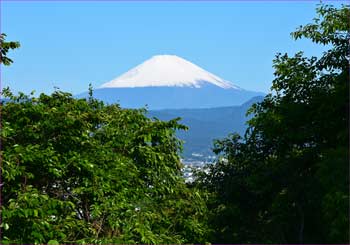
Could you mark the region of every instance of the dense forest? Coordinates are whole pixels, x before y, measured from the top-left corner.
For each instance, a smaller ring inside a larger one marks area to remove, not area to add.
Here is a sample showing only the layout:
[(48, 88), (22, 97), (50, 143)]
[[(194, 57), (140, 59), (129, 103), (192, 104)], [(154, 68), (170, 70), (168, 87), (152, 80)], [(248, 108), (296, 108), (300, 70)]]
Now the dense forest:
[[(178, 118), (168, 121), (147, 118), (145, 109), (123, 109), (118, 104), (107, 105), (95, 99), (91, 86), (89, 99), (76, 99), (71, 94), (58, 90), (50, 95), (42, 94), (38, 97), (21, 93), (14, 95), (9, 88), (3, 88), (1, 110), (1, 243), (47, 243), (51, 244), (74, 243), (89, 244), (120, 243), (349, 243), (349, 92), (350, 10), (348, 5), (337, 8), (327, 5), (319, 5), (314, 23), (301, 26), (290, 35), (295, 39), (306, 38), (329, 49), (319, 57), (305, 57), (302, 51), (292, 56), (285, 54), (277, 54), (273, 62), (275, 78), (272, 82), (271, 93), (248, 110), (249, 117), (248, 128), (244, 135), (233, 134), (214, 142), (214, 153), (218, 155), (217, 162), (196, 174), (196, 181), (187, 184), (182, 177), (180, 155), (182, 143), (175, 135), (175, 131), (188, 129), (185, 125), (181, 125)], [(1, 34), (1, 64), (7, 66), (13, 62), (9, 57), (9, 51), (20, 47), (19, 43), (6, 41), (6, 34)]]

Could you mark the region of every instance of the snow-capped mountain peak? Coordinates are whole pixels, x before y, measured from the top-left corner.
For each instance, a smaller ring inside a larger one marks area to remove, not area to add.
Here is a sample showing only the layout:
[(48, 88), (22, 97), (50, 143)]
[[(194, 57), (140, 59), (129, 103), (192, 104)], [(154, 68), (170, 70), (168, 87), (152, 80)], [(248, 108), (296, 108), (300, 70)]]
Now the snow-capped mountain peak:
[(145, 87), (192, 87), (199, 88), (208, 83), (226, 89), (236, 89), (240, 90), (240, 88), (227, 81), (226, 81), (215, 75), (186, 60), (175, 55), (156, 55), (111, 81), (102, 85), (101, 88), (122, 88)]

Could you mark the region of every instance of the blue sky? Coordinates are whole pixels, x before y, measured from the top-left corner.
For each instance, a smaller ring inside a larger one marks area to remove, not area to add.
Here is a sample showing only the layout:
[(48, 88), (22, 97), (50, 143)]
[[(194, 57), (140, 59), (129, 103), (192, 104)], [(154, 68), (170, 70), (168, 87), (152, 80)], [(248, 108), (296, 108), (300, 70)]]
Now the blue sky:
[[(9, 86), (14, 91), (28, 92), (32, 91), (49, 93), (53, 91), (54, 86), (74, 94), (86, 91), (90, 82), (96, 88), (102, 84), (109, 81), (154, 55), (161, 54), (174, 54), (184, 58), (221, 77), (245, 89), (265, 92), (269, 91), (273, 77), (272, 60), (277, 52), (293, 54), (300, 50), (305, 51), (306, 55), (319, 55), (325, 49), (306, 40), (293, 41), (289, 34), (300, 25), (310, 23), (315, 16), (315, 9), (317, 2), (257, 2), (109, 2), (1, 2), (1, 32), (6, 33), (8, 40), (18, 40), (21, 44), (21, 48), (8, 54), (15, 61), (11, 67), (2, 67), (1, 75), (2, 87)], [(342, 2), (336, 2), (337, 7)]]

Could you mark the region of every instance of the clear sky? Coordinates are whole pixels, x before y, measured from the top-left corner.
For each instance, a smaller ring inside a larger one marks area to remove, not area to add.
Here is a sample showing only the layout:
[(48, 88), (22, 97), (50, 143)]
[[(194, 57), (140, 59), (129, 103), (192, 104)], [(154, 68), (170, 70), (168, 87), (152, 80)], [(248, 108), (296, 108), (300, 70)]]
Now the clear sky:
[[(53, 91), (54, 86), (74, 94), (86, 91), (90, 82), (95, 88), (111, 80), (154, 55), (161, 54), (174, 54), (186, 59), (215, 74), (245, 89), (265, 92), (269, 91), (273, 77), (272, 60), (277, 52), (293, 54), (301, 49), (308, 55), (319, 55), (325, 49), (308, 41), (293, 41), (289, 34), (300, 25), (310, 23), (315, 16), (315, 8), (318, 2), (278, 2), (274, 1), (264, 2), (226, 2), (108, 2), (19, 2), (1, 1), (1, 32), (8, 34), (7, 40), (21, 41), (21, 48), (8, 54), (15, 61), (11, 67), (2, 67), (1, 76), (2, 87), (9, 86), (14, 91), (28, 92), (32, 91), (49, 93)], [(340, 7), (340, 2), (332, 3)]]

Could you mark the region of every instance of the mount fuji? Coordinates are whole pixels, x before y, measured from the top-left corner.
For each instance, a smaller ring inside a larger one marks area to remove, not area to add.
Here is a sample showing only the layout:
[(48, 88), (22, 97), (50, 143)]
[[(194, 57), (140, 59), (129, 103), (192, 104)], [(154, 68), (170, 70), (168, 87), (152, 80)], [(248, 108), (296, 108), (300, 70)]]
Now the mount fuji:
[[(239, 105), (252, 98), (252, 97), (264, 95), (263, 93), (250, 91), (245, 90), (215, 75), (180, 57), (173, 55), (156, 55), (109, 82), (105, 83), (99, 88), (94, 91), (94, 97), (108, 103), (119, 103), (122, 107), (131, 108), (139, 108), (147, 106), (151, 110), (163, 109), (206, 108)], [(78, 97), (88, 97), (87, 92), (78, 95)]]

